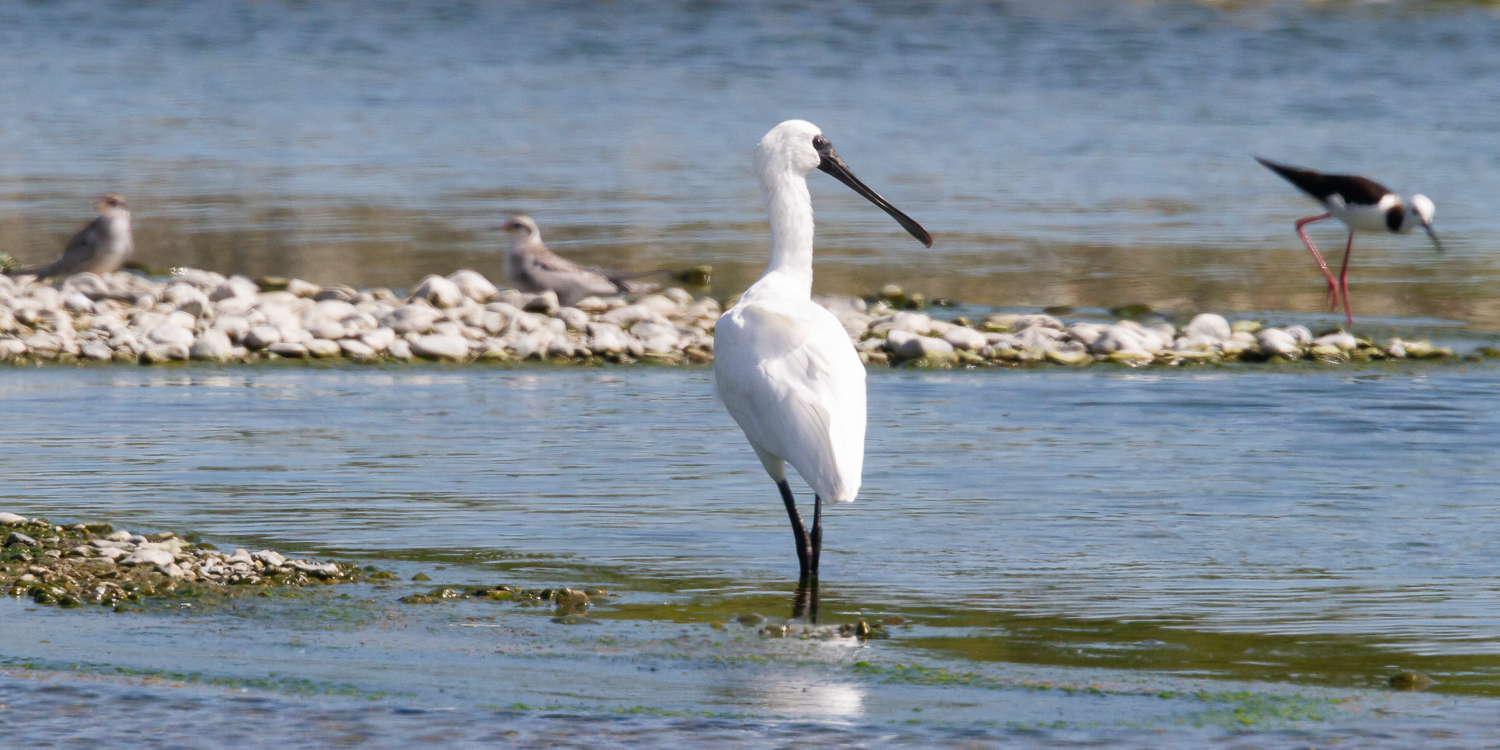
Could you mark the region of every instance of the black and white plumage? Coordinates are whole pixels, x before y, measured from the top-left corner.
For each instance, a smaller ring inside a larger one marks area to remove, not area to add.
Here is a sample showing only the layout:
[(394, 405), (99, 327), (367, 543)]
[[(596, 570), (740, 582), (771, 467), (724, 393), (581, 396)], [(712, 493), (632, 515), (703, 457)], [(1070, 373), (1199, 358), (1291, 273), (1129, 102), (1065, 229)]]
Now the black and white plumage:
[(620, 274), (593, 267), (581, 266), (565, 259), (550, 251), (542, 241), (538, 225), (528, 216), (516, 215), (499, 228), (508, 232), (512, 238), (506, 249), (505, 267), (508, 275), (521, 291), (533, 292), (554, 291), (563, 305), (571, 305), (583, 298), (593, 295), (611, 295), (630, 292), (645, 292), (656, 287), (652, 284), (633, 281), (630, 279), (653, 274)]
[(131, 214), (125, 199), (115, 193), (106, 193), (98, 199), (95, 206), (99, 216), (75, 234), (70, 240), (61, 257), (51, 263), (10, 271), (12, 276), (32, 276), (42, 281), (50, 277), (64, 277), (87, 272), (103, 275), (117, 270), (134, 251), (131, 227)]
[[(1348, 324), (1352, 325), (1352, 312), (1349, 302), (1347, 274), (1354, 233), (1362, 231), (1407, 234), (1420, 225), (1427, 233), (1439, 251), (1442, 246), (1431, 226), (1435, 211), (1434, 203), (1424, 195), (1414, 194), (1409, 201), (1375, 181), (1359, 176), (1330, 174), (1286, 166), (1256, 156), (1260, 163), (1275, 172), (1319, 202), (1326, 208), (1327, 213), (1298, 220), (1295, 225), (1297, 233), (1317, 262), (1328, 283), (1328, 301), (1331, 309), (1337, 309), (1341, 294)], [(1336, 280), (1319, 252), (1305, 232), (1305, 225), (1328, 218), (1336, 218), (1345, 224), (1349, 231), (1348, 240), (1340, 274)]]

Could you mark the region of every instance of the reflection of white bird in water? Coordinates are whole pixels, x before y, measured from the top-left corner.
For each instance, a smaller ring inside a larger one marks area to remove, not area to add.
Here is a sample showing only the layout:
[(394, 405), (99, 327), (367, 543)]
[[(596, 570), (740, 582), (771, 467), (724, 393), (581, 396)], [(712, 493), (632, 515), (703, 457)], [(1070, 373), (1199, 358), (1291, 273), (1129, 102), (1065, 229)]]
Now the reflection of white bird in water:
[(131, 215), (125, 199), (115, 193), (106, 193), (97, 200), (96, 206), (99, 216), (72, 237), (61, 258), (49, 264), (9, 272), (15, 276), (27, 275), (42, 279), (55, 276), (64, 277), (87, 272), (106, 274), (117, 270), (134, 250), (131, 228)]
[[(771, 251), (767, 270), (716, 323), (714, 373), (718, 393), (779, 489), (793, 528), (802, 579), (817, 576), (821, 545), (821, 501), (853, 502), (860, 488), (866, 423), (865, 370), (840, 321), (831, 313), (811, 300), (814, 222), (805, 175), (816, 167), (841, 181), (884, 210), (927, 247), (933, 243), (928, 232), (856, 178), (815, 125), (801, 120), (789, 120), (772, 129), (758, 144), (755, 164), (771, 226)], [(816, 494), (812, 533), (805, 529), (786, 478), (785, 463), (791, 463)]]
[[(542, 241), (537, 223), (528, 216), (516, 215), (500, 227), (510, 234), (511, 239), (506, 249), (505, 266), (508, 275), (521, 291), (533, 292), (554, 291), (563, 305), (572, 305), (584, 297), (650, 290), (654, 285), (629, 281), (631, 275), (612, 273), (598, 268), (580, 266), (557, 255), (548, 249)], [(652, 275), (648, 273), (633, 276)]]

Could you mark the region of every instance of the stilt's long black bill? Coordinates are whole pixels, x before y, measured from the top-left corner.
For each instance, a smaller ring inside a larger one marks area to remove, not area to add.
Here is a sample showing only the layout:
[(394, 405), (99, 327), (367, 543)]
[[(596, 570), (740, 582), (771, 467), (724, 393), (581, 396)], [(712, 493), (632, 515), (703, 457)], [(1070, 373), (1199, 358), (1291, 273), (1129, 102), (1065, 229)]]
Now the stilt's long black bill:
[(1430, 225), (1424, 224), (1423, 227), (1432, 240), (1437, 250), (1442, 252), (1445, 249)]
[(866, 185), (852, 173), (848, 166), (829, 144), (818, 150), (821, 158), (818, 168), (842, 182), (886, 212), (914, 237), (920, 241), (927, 247), (931, 247), (934, 240), (927, 230)]

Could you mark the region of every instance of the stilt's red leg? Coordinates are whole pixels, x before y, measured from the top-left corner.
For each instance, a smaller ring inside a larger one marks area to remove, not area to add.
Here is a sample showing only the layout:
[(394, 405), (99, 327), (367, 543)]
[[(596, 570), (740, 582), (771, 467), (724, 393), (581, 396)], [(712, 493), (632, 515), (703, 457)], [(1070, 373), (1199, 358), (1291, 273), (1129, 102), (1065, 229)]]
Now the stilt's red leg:
[(1338, 286), (1329, 268), (1311, 240), (1306, 233), (1304, 227), (1308, 224), (1330, 218), (1331, 214), (1326, 213), (1321, 215), (1305, 218), (1297, 221), (1295, 225), (1297, 233), (1317, 262), (1328, 284), (1327, 303), (1331, 309), (1337, 309), (1339, 297)]
[(1355, 234), (1351, 231), (1349, 234), (1348, 242), (1345, 255), (1341, 265), (1341, 272), (1339, 276), (1339, 283), (1342, 291), (1343, 303), (1346, 313), (1346, 320), (1348, 325), (1352, 328), (1352, 309), (1350, 305), (1347, 278), (1347, 272), (1349, 260), (1352, 253), (1352, 242)]

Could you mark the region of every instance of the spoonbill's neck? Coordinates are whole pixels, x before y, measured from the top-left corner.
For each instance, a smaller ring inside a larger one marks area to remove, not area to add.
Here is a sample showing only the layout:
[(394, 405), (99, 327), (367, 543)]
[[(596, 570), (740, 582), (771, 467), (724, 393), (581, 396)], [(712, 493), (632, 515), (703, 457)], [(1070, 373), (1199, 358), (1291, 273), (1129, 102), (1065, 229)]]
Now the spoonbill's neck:
[(771, 246), (769, 263), (757, 286), (773, 286), (781, 294), (806, 299), (811, 299), (814, 226), (812, 206), (805, 176), (788, 169), (773, 170), (761, 176), (761, 187), (771, 227)]

